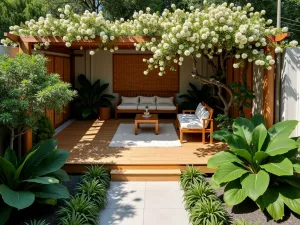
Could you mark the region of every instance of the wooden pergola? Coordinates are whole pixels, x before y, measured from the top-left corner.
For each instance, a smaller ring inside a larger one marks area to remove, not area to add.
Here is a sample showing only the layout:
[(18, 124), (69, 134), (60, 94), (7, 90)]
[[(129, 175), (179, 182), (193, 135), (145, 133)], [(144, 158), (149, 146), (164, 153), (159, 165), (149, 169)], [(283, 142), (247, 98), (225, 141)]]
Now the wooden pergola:
[[(44, 51), (74, 55), (73, 50), (82, 50), (97, 49), (102, 43), (100, 37), (96, 37), (95, 39), (91, 40), (74, 41), (69, 48), (65, 46), (65, 42), (62, 37), (54, 36), (19, 36), (9, 33), (5, 33), (5, 36), (11, 40), (19, 43), (19, 51), (28, 54), (32, 54), (33, 47), (35, 44), (48, 42), (50, 44), (49, 48), (44, 50)], [(266, 120), (267, 127), (270, 127), (274, 122), (274, 86), (275, 65), (273, 65), (271, 70), (264, 69), (263, 86), (263, 114)], [(146, 36), (122, 36), (116, 38), (113, 45), (117, 46), (121, 49), (130, 49), (134, 50), (135, 48), (134, 43), (141, 43), (151, 41), (152, 37)], [(289, 33), (284, 33), (278, 35), (266, 38), (268, 43), (274, 43), (281, 42), (289, 36)], [(30, 131), (26, 133), (24, 146), (25, 150), (31, 149), (32, 145), (32, 132)], [(266, 47), (264, 52), (267, 52), (275, 58), (275, 53), (274, 48)], [(155, 37), (158, 39), (161, 37)]]

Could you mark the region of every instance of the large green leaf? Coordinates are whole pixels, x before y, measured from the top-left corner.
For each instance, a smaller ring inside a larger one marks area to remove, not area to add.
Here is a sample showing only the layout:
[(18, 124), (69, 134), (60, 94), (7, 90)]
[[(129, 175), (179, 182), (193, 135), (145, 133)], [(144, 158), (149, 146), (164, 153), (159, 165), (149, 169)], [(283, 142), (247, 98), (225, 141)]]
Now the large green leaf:
[(252, 136), (252, 132), (254, 128), (254, 127), (253, 123), (249, 120), (245, 118), (239, 117), (234, 120), (233, 127), (233, 132), (234, 134), (239, 136), (240, 137), (250, 145), (251, 144)]
[(265, 159), (270, 156), (266, 153), (261, 151), (260, 152), (256, 152), (254, 156), (255, 160), (256, 160), (258, 165), (260, 165), (264, 159)]
[(246, 199), (247, 196), (245, 191), (243, 190), (239, 180), (235, 180), (230, 182), (226, 185), (224, 192), (224, 200), (226, 204), (226, 205), (231, 206), (236, 205), (242, 202)]
[(283, 121), (273, 125), (273, 126), (269, 128), (268, 132), (270, 135), (272, 141), (272, 139), (283, 138), (288, 138), (291, 134), (295, 128), (297, 126), (298, 122), (297, 120), (286, 120), (288, 121)]
[(247, 151), (248, 150), (243, 149), (236, 149), (232, 150), (235, 154), (241, 157), (245, 160), (247, 160), (251, 165), (253, 161), (252, 155)]
[(18, 161), (16, 154), (14, 150), (10, 148), (7, 148), (4, 155), (4, 159), (5, 159), (11, 163), (16, 169)]
[(298, 162), (297, 164), (293, 164), (293, 167), (296, 173), (300, 173), (300, 165)]
[(271, 188), (267, 190), (261, 198), (268, 212), (272, 217), (275, 221), (282, 219), (284, 215), (284, 203), (281, 198), (277, 189)]
[(284, 154), (296, 148), (296, 145), (294, 140), (287, 138), (277, 138), (272, 140), (271, 140), (265, 152), (269, 154), (271, 156), (279, 155)]
[(265, 171), (261, 170), (256, 174), (246, 174), (246, 175), (242, 177), (241, 182), (242, 187), (245, 191), (247, 195), (248, 196), (254, 201), (256, 201), (258, 197), (259, 197), (264, 194), (267, 189), (269, 185), (270, 179), (269, 175)]
[(230, 135), (226, 135), (224, 138), (226, 142), (230, 148), (231, 150), (238, 149), (244, 149), (248, 151), (248, 152), (252, 152), (251, 151), (250, 147), (244, 139), (237, 135), (233, 134), (228, 134)]
[(41, 163), (38, 169), (38, 170), (33, 173), (36, 176), (43, 176), (50, 173), (54, 172), (60, 169), (65, 163), (69, 155), (69, 151), (65, 150), (54, 150), (56, 151), (51, 152)]
[(211, 134), (213, 138), (221, 141), (225, 141), (225, 136), (229, 135), (233, 134), (232, 133), (226, 130), (217, 130), (219, 131), (215, 131)]
[(287, 183), (299, 189), (300, 191), (300, 177), (298, 176), (282, 176), (281, 178), (280, 176), (280, 181)]
[(256, 114), (252, 116), (251, 121), (254, 125), (254, 127), (256, 127), (262, 124), (262, 125), (266, 126), (266, 123), (264, 117), (260, 114)]
[(252, 141), (253, 147), (255, 152), (260, 151), (261, 151), (261, 149), (267, 136), (267, 131), (266, 127), (262, 124), (258, 125), (253, 131), (252, 136)]
[(69, 198), (69, 193), (66, 187), (60, 184), (49, 184), (47, 185), (41, 185), (32, 189), (32, 190), (36, 197), (41, 198), (45, 198), (50, 199), (48, 198), (57, 199)]
[(216, 168), (222, 165), (223, 164), (231, 162), (244, 163), (241, 160), (230, 151), (222, 151), (217, 153), (210, 158), (209, 158), (207, 166), (209, 168)]
[(300, 215), (300, 190), (292, 186), (288, 185), (282, 185), (278, 188), (280, 195), (281, 198), (284, 202), (291, 210)]
[(24, 167), (27, 161), (29, 161), (30, 158), (35, 154), (37, 150), (33, 150), (35, 151), (32, 151), (28, 154), (23, 162), (18, 168), (15, 173), (14, 178), (16, 180), (18, 180), (22, 171), (23, 167)]
[(64, 170), (60, 169), (54, 172), (49, 174), (50, 175), (55, 177), (62, 182), (67, 181), (69, 181), (69, 177), (68, 175)]
[(228, 182), (239, 178), (244, 174), (249, 172), (247, 170), (232, 163), (226, 163), (228, 164), (224, 164), (218, 168), (214, 175), (214, 178), (219, 184)]
[(292, 162), (288, 159), (283, 157), (272, 157), (268, 163), (260, 166), (270, 173), (280, 176), (284, 176), (293, 175), (293, 166)]
[(43, 184), (48, 184), (59, 183), (59, 180), (56, 179), (52, 177), (37, 177), (35, 178), (24, 180), (24, 182), (34, 183)]
[[(15, 167), (10, 162), (5, 159), (1, 157), (0, 158), (0, 178), (3, 177), (6, 181), (6, 182), (10, 187), (13, 184), (14, 180), (13, 181), (14, 175), (16, 171)], [(1, 182), (1, 178), (0, 180)], [(5, 182), (4, 180), (3, 182)]]
[(0, 200), (0, 225), (2, 225), (6, 224), (6, 223), (8, 220), (11, 214), (11, 212), (12, 208)]
[(32, 192), (26, 191), (15, 191), (10, 189), (10, 188), (3, 184), (1, 184), (0, 187), (0, 193), (2, 196), (3, 201), (8, 205), (12, 207), (16, 208), (19, 210), (26, 208), (33, 204), (34, 200), (35, 200), (35, 196)]

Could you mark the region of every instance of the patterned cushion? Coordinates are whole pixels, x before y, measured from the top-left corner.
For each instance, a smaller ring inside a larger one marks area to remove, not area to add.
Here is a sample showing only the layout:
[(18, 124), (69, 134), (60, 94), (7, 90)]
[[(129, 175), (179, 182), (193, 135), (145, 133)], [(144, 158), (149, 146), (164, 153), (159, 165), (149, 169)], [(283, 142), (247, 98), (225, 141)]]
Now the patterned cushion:
[(172, 103), (173, 104), (157, 104), (157, 110), (176, 110), (176, 106)]
[(116, 107), (120, 110), (137, 110), (137, 104), (127, 103), (123, 103), (119, 105)]
[(135, 104), (137, 105), (139, 101), (139, 96), (135, 97), (127, 97), (121, 96), (122, 104)]
[(174, 105), (173, 102), (174, 97), (159, 97), (157, 96), (156, 100), (156, 104), (170, 104)]
[[(203, 119), (208, 119), (210, 115), (210, 114), (206, 109), (200, 102), (199, 105), (197, 107), (195, 114), (197, 118), (198, 118), (201, 123), (203, 122)], [(208, 124), (209, 123), (205, 123), (205, 128), (207, 128)]]
[(201, 123), (195, 114), (178, 114), (177, 117), (181, 128), (194, 129), (201, 129), (203, 128), (202, 121)]
[(156, 96), (151, 97), (139, 96), (140, 98), (140, 104), (155, 104), (156, 102)]
[(138, 110), (145, 110), (145, 107), (148, 105), (148, 109), (151, 110), (156, 110), (157, 108), (155, 104), (140, 104), (138, 106)]

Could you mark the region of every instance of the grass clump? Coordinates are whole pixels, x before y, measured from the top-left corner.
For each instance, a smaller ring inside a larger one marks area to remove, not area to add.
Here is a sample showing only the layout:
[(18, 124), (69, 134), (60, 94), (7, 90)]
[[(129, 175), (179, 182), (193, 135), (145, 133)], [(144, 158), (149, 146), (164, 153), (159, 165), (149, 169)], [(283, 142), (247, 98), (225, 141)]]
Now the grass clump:
[(195, 184), (198, 183), (205, 182), (204, 174), (199, 170), (192, 166), (190, 166), (188, 165), (185, 171), (181, 174), (180, 180), (181, 188), (182, 186), (183, 190), (186, 190), (190, 188)]
[(96, 179), (99, 183), (104, 185), (107, 189), (109, 187), (110, 183), (110, 175), (106, 169), (102, 166), (91, 166), (87, 168), (87, 172), (83, 175), (83, 180), (91, 180)]
[(26, 221), (25, 225), (51, 225), (48, 223), (44, 220), (37, 220), (39, 221), (35, 220), (31, 220), (28, 224)]
[(62, 218), (61, 219), (59, 224), (62, 225), (90, 225), (89, 221), (88, 223), (88, 218), (84, 215), (79, 213), (73, 212), (72, 214), (68, 214), (68, 215)]

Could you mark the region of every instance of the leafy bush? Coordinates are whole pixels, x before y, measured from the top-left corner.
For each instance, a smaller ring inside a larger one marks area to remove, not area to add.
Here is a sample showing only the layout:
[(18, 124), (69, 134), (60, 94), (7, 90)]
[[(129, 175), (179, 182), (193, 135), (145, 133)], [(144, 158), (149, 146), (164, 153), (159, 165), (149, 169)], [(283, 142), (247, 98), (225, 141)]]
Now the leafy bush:
[(84, 194), (90, 197), (92, 201), (94, 201), (99, 207), (99, 208), (104, 206), (106, 202), (107, 191), (106, 187), (102, 184), (95, 178), (91, 180), (83, 180), (76, 189), (77, 193), (80, 194)]
[(33, 129), (33, 143), (39, 143), (39, 142), (44, 140), (51, 139), (53, 136), (55, 132), (55, 130), (50, 120), (47, 116), (44, 115), (38, 120), (36, 125)]
[(90, 225), (90, 224), (87, 217), (85, 215), (78, 213), (74, 212), (71, 214), (69, 214), (64, 217), (61, 218), (59, 222), (59, 225)]
[(82, 88), (78, 89), (78, 94), (77, 103), (78, 101), (80, 105), (81, 115), (83, 119), (85, 119), (89, 117), (94, 117), (97, 115), (99, 106), (100, 107), (108, 107), (112, 106), (112, 104), (110, 100), (116, 98), (112, 95), (107, 94), (103, 94), (103, 93), (109, 85), (108, 83), (100, 85), (100, 80), (98, 80), (93, 84), (87, 79), (85, 75), (82, 74), (78, 76), (78, 81)]
[(89, 225), (90, 224), (94, 224), (96, 225), (98, 222), (98, 218), (99, 208), (95, 203), (88, 195), (83, 194), (79, 194), (74, 196), (73, 196), (67, 201), (65, 201), (65, 206), (60, 209), (57, 213), (60, 218), (59, 222), (63, 222), (64, 218), (68, 218), (69, 215), (78, 214), (85, 218)]
[(189, 189), (189, 188), (198, 183), (201, 183), (205, 181), (205, 179), (202, 172), (194, 167), (188, 165), (185, 170), (181, 175), (180, 180), (181, 187), (185, 190)]
[(104, 167), (100, 166), (89, 166), (87, 172), (83, 175), (83, 179), (86, 180), (91, 180), (95, 179), (101, 184), (102, 184), (107, 188), (109, 187), (110, 183), (110, 176), (106, 169)]
[(42, 221), (40, 220), (41, 221), (32, 220), (28, 223), (25, 223), (25, 225), (51, 225), (44, 220)]
[(300, 172), (300, 161), (296, 158), (300, 144), (300, 139), (294, 140), (289, 137), (299, 121), (286, 121), (280, 122), (274, 125), (267, 130), (265, 125), (265, 121), (262, 115), (254, 115), (250, 120), (243, 118), (236, 118), (233, 124), (233, 133), (221, 131), (218, 131), (231, 150), (219, 152), (209, 159), (208, 164), (208, 168), (218, 168), (212, 178), (213, 183), (219, 185), (226, 185), (224, 193), (224, 199), (227, 205), (236, 205), (242, 202), (248, 197), (258, 205), (261, 210), (265, 210), (271, 215), (274, 220), (279, 220), (283, 218), (284, 214), (284, 206), (286, 206), (297, 214), (300, 214), (300, 177), (294, 175)]
[(257, 222), (255, 223), (251, 221), (247, 221), (244, 219), (240, 219), (242, 220), (237, 220), (232, 224), (235, 225), (259, 225), (259, 223)]
[(190, 214), (190, 222), (194, 225), (225, 225), (230, 224), (230, 219), (227, 212), (224, 208), (219, 200), (217, 200), (208, 198), (201, 201), (200, 201), (191, 209)]
[(206, 199), (210, 198), (211, 199), (217, 199), (216, 194), (214, 190), (210, 185), (205, 182), (198, 182), (200, 183), (195, 183), (191, 188), (187, 189), (184, 193), (184, 199), (186, 207), (186, 208), (191, 209), (195, 206), (197, 202), (201, 202)]
[(56, 199), (68, 198), (69, 196), (68, 190), (59, 182), (68, 180), (68, 176), (64, 171), (60, 169), (68, 159), (69, 151), (57, 149), (57, 142), (53, 140), (46, 140), (33, 147), (24, 158), (18, 160), (14, 151), (9, 148), (5, 151), (4, 157), (0, 157), (0, 194), (2, 197), (3, 202), (0, 202), (1, 208), (1, 222), (5, 223), (9, 218), (12, 208), (20, 210), (28, 207), (36, 201), (47, 204), (56, 204)]
[(221, 130), (225, 130), (232, 131), (232, 125), (234, 121), (234, 119), (230, 117), (223, 114), (218, 114), (216, 118), (215, 119), (218, 123), (217, 127)]

